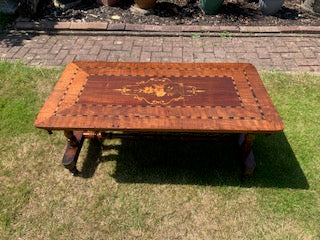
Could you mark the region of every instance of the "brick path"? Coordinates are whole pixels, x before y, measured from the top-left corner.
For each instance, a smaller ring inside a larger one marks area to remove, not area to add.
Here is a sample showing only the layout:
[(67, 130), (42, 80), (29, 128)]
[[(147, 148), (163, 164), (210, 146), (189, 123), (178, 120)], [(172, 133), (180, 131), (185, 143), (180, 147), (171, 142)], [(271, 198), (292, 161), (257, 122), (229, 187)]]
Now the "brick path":
[(74, 60), (98, 61), (143, 61), (148, 62), (152, 61), (169, 62), (250, 62), (256, 65), (259, 70), (308, 71), (320, 72), (320, 38), (314, 37), (233, 37), (229, 38), (221, 37), (175, 37), (150, 37), (120, 36), (94, 36), (38, 35), (26, 35), (15, 33), (0, 36), (0, 58), (3, 60), (21, 60), (29, 64), (35, 65), (52, 66), (62, 65)]

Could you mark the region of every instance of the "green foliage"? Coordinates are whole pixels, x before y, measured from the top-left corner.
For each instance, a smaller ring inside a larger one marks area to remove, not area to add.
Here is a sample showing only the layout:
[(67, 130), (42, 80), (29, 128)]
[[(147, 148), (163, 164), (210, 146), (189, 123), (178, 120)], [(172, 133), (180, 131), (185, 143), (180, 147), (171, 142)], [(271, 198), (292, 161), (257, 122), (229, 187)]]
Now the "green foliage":
[(201, 37), (201, 35), (197, 33), (193, 33), (191, 36), (192, 39), (196, 39)]
[(219, 37), (223, 39), (227, 39), (232, 38), (232, 37), (231, 33), (225, 30), (226, 31), (224, 31), (220, 33), (219, 32)]

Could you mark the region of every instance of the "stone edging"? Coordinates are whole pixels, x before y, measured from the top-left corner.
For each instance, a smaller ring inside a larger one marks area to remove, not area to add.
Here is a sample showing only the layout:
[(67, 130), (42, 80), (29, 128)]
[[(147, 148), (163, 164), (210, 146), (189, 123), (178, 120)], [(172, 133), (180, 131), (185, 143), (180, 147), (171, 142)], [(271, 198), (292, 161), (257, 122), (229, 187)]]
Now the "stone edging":
[(242, 33), (295, 33), (316, 34), (320, 34), (320, 26), (208, 26), (186, 25), (144, 25), (140, 24), (118, 23), (96, 22), (57, 22), (43, 21), (39, 22), (31, 21), (16, 21), (13, 29), (20, 30), (52, 31), (117, 31), (140, 32), (198, 32), (202, 33), (207, 32), (219, 32)]

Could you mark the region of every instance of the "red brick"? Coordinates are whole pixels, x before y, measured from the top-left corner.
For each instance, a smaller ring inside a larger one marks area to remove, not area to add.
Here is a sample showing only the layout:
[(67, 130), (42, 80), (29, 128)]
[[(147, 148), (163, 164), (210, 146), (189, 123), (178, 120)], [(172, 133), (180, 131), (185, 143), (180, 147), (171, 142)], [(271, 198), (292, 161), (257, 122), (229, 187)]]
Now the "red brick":
[(142, 52), (140, 56), (140, 61), (143, 62), (150, 62), (151, 60), (151, 53), (149, 52)]
[(78, 55), (85, 55), (89, 54), (89, 49), (71, 49), (70, 52), (70, 54), (75, 55), (73, 54)]
[(126, 51), (130, 51), (131, 50), (133, 45), (133, 41), (127, 40), (122, 44), (122, 50)]
[(167, 57), (168, 57), (172, 56), (172, 54), (167, 52), (153, 52), (151, 53), (152, 57), (156, 58)]
[(309, 49), (304, 50), (302, 51), (303, 55), (307, 58), (316, 58), (316, 54), (311, 50)]
[(298, 31), (299, 29), (298, 30), (297, 26), (279, 26), (278, 28), (280, 32), (287, 33), (293, 33)]
[(18, 59), (22, 59), (29, 51), (30, 49), (25, 47), (20, 49), (14, 54), (14, 55), (13, 57)]
[(240, 26), (240, 32), (260, 32), (260, 31), (259, 27), (253, 26)]
[(165, 52), (171, 52), (173, 48), (173, 46), (169, 44), (166, 44), (162, 46), (162, 50)]
[(55, 59), (63, 59), (61, 60), (65, 59), (65, 58), (68, 54), (68, 50), (62, 50), (56, 55)]
[(304, 33), (320, 33), (320, 26), (299, 26), (299, 30)]
[(51, 50), (49, 49), (43, 48), (37, 49), (33, 48), (31, 49), (30, 49), (29, 53), (42, 54), (46, 54)]
[(182, 57), (182, 47), (173, 47), (172, 52), (172, 56), (177, 57)]
[(88, 42), (87, 40), (83, 46), (84, 49), (90, 49), (94, 46), (96, 42), (92, 40), (88, 40)]
[(101, 49), (101, 47), (102, 46), (96, 45), (92, 47), (89, 52), (90, 55), (98, 55)]
[(311, 66), (298, 66), (298, 71), (305, 72), (313, 72), (314, 70), (315, 69)]
[(141, 47), (135, 46), (132, 48), (131, 54), (136, 56), (140, 56), (141, 52)]
[(302, 66), (311, 66), (320, 65), (320, 64), (315, 61), (315, 59), (295, 59), (295, 60), (297, 64), (297, 65)]
[(108, 24), (107, 22), (89, 22), (88, 27), (89, 30), (107, 30)]
[(62, 22), (46, 21), (42, 21), (41, 20), (40, 25), (43, 29), (48, 29), (48, 30), (52, 29), (59, 30), (68, 30), (70, 28), (70, 24), (72, 23), (68, 22)]
[(97, 56), (95, 55), (89, 55), (85, 54), (87, 55), (77, 55), (75, 59), (77, 61), (96, 61)]
[(144, 26), (140, 24), (126, 24), (125, 26), (125, 30), (128, 31), (144, 31)]
[(90, 24), (87, 22), (71, 22), (70, 26), (70, 30), (87, 30), (89, 28)]
[(72, 55), (68, 54), (64, 59), (62, 62), (64, 64), (66, 64), (70, 62), (74, 61), (75, 57), (75, 55)]
[(98, 56), (97, 57), (97, 61), (107, 61), (110, 51), (106, 50), (101, 50)]
[(181, 32), (182, 28), (182, 26), (174, 25), (167, 26), (165, 25), (166, 26), (161, 26), (161, 30), (164, 32)]
[(161, 31), (162, 31), (162, 26), (156, 25), (145, 25), (144, 27), (144, 31), (158, 31), (156, 32)]
[(55, 45), (51, 48), (50, 53), (54, 54), (58, 54), (60, 51), (62, 47), (62, 45)]
[(236, 26), (220, 26), (220, 31), (236, 32), (239, 32), (240, 30), (240, 28)]
[(154, 46), (144, 46), (142, 47), (143, 51), (150, 52), (155, 52), (162, 51), (162, 47)]
[(112, 31), (121, 31), (125, 30), (125, 27), (126, 25), (122, 23), (110, 23), (107, 28), (108, 32), (109, 30)]
[(218, 32), (220, 31), (220, 27), (218, 26), (200, 26), (198, 30), (202, 32)]
[(279, 33), (280, 31), (279, 27), (275, 26), (260, 26), (259, 29), (260, 27), (260, 32), (269, 33)]
[(182, 31), (185, 32), (197, 32), (201, 31), (201, 27), (200, 26), (190, 25), (185, 25), (183, 26), (182, 27)]

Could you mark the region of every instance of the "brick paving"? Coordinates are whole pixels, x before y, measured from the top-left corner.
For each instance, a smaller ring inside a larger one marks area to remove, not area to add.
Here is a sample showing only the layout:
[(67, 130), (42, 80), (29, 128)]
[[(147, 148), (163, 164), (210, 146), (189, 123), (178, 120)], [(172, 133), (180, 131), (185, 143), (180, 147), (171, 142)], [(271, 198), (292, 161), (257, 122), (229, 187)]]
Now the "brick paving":
[(0, 60), (19, 60), (32, 65), (53, 66), (57, 66), (65, 64), (71, 61), (110, 61), (159, 62), (249, 62), (255, 64), (259, 70), (306, 71), (311, 72), (320, 72), (320, 40), (317, 36), (301, 37), (303, 36), (281, 37), (272, 36), (268, 37), (194, 37), (148, 37), (126, 36), (104, 36), (58, 35), (43, 35), (14, 33), (4, 35), (0, 35)]

